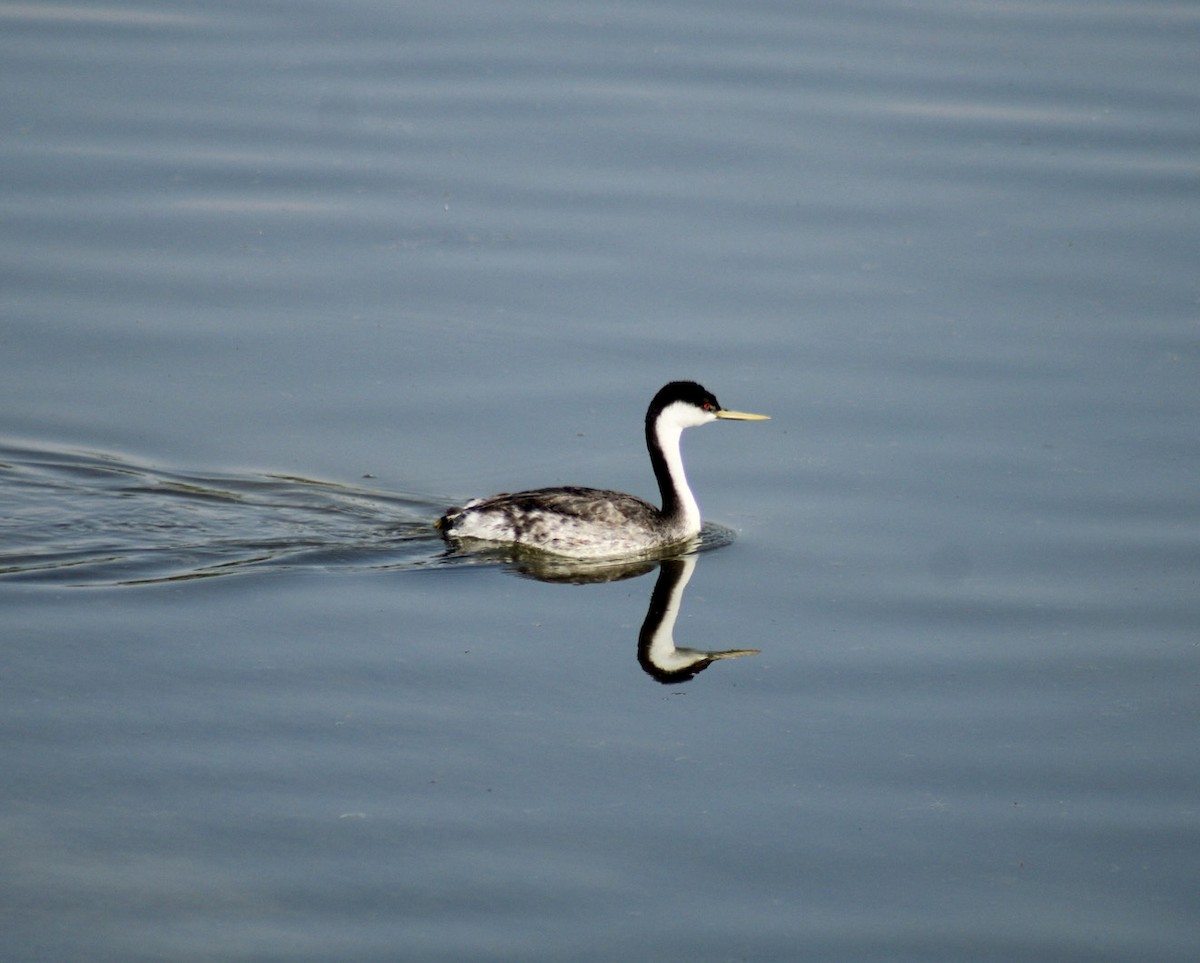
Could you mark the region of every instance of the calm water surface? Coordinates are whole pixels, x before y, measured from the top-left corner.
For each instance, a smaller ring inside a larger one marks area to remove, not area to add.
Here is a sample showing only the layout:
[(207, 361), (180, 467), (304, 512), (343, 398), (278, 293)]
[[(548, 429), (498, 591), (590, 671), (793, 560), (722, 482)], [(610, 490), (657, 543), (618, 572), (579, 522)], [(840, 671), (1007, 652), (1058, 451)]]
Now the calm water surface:
[[(1200, 939), (1200, 447), (1200, 132), (1199, 13), (1191, 3), (1052, 3), (378, 3), (0, 3), (0, 171), (0, 603), (4, 658), (0, 681), (0, 956), (17, 960), (1190, 960)], [(764, 425), (717, 424), (687, 434), (684, 446), (713, 547), (680, 564), (581, 576), (447, 554), (428, 524), (462, 497), (542, 484), (593, 484), (653, 495), (639, 424), (653, 391), (680, 376), (703, 381), (727, 406), (772, 414)]]

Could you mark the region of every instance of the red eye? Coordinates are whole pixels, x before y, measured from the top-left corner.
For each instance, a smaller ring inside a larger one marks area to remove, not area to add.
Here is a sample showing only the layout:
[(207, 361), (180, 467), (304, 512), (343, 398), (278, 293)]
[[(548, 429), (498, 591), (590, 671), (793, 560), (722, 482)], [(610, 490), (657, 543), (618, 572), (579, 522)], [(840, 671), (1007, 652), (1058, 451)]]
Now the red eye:
[(711, 411), (715, 410), (715, 406), (709, 402), (705, 402), (703, 406), (705, 411)]

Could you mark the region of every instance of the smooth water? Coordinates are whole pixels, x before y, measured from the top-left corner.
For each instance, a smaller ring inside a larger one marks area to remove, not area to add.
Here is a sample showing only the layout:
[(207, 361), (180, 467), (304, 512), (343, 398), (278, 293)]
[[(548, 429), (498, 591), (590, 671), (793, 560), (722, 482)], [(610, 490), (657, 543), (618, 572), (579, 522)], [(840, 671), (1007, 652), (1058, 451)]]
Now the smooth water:
[[(1173, 3), (364, 3), (0, 4), (0, 214), (0, 733), (0, 957), (17, 960), (1191, 960), (1200, 941), (1200, 446), (1200, 85), (1195, 70), (1200, 11)], [(726, 406), (772, 414), (763, 425), (716, 424), (685, 434), (688, 470), (709, 524), (705, 551), (683, 562), (585, 574), (446, 552), (430, 522), (463, 497), (546, 484), (592, 484), (653, 496), (639, 425), (653, 391), (675, 377), (701, 380)]]

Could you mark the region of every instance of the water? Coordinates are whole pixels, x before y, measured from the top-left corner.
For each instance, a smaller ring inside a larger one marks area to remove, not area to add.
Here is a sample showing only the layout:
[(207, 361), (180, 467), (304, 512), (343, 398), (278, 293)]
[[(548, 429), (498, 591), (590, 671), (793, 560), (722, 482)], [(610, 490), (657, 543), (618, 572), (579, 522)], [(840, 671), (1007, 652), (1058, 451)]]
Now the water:
[[(1197, 102), (1194, 55), (1200, 17), (1189, 3), (931, 3), (349, 4), (0, 4), (3, 116), (0, 266), (0, 597), (3, 619), (0, 911), (5, 959), (106, 959), (1191, 960), (1197, 940), (1200, 610)], [(652, 392), (675, 377), (700, 379), (729, 407), (772, 414), (763, 426), (718, 424), (687, 433), (685, 453), (715, 549), (695, 556), (669, 640), (682, 650), (759, 650), (664, 683), (645, 664), (672, 567), (579, 577), (447, 554), (428, 523), (463, 497), (544, 484), (590, 484), (653, 495), (639, 424)]]

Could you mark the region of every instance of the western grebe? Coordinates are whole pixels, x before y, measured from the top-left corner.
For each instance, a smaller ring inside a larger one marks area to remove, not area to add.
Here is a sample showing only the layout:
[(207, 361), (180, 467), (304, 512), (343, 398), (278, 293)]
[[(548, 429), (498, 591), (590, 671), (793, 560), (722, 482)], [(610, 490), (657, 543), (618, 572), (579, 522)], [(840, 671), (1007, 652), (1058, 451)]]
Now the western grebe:
[(651, 463), (662, 497), (661, 509), (635, 496), (613, 491), (574, 487), (547, 488), (494, 495), (447, 511), (435, 525), (448, 540), (474, 540), (532, 548), (550, 553), (584, 559), (613, 557), (658, 551), (695, 537), (701, 532), (700, 510), (686, 480), (680, 446), (682, 430), (718, 419), (743, 420), (766, 420), (769, 416), (722, 409), (715, 396), (695, 382), (672, 382), (663, 387), (651, 401), (645, 417), (645, 435)]

